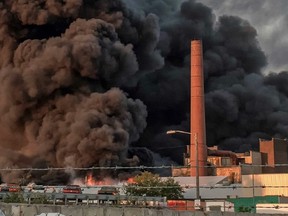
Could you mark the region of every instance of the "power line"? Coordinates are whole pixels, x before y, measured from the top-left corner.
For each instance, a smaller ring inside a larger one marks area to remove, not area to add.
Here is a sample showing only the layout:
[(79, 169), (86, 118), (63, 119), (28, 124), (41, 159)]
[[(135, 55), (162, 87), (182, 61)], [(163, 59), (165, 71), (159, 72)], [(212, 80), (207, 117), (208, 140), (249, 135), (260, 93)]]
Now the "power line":
[[(8, 167), (4, 168), (0, 168), (0, 171), (48, 171), (53, 170), (51, 171), (64, 170), (81, 170), (85, 171), (94, 170), (117, 170), (122, 169), (120, 170), (131, 169), (170, 169), (174, 168), (175, 169), (180, 168), (178, 169), (185, 168), (194, 168), (198, 166), (192, 166), (188, 165), (189, 166), (173, 165), (167, 165), (149, 166), (145, 166), (139, 165), (141, 166), (133, 166), (129, 167), (125, 166), (109, 166), (111, 167), (103, 166), (83, 167), (54, 167), (38, 168), (30, 167), (16, 168)], [(240, 164), (242, 165), (224, 166), (199, 166), (200, 167), (204, 167), (213, 169), (214, 168), (220, 168), (247, 167), (271, 167), (271, 165), (264, 165)], [(288, 164), (274, 164), (273, 167), (283, 167), (287, 166), (288, 169)]]

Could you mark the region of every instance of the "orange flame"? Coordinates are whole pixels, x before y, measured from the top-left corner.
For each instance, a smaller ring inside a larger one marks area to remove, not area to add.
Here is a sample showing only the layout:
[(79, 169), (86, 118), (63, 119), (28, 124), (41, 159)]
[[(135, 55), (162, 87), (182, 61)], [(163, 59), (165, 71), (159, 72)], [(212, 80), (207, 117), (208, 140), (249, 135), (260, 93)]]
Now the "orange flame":
[(117, 183), (117, 181), (109, 178), (106, 178), (102, 180), (98, 180), (94, 179), (92, 173), (88, 173), (85, 179), (85, 184), (88, 186), (104, 185), (113, 185)]
[(129, 178), (127, 179), (127, 183), (131, 183), (129, 184), (135, 183), (134, 178), (130, 177), (132, 178)]
[(100, 186), (105, 185), (103, 186), (112, 185), (126, 184), (125, 183), (131, 184), (135, 183), (135, 181), (133, 177), (128, 178), (125, 182), (125, 180), (121, 181), (118, 179), (107, 178), (100, 180), (98, 180), (94, 178), (92, 173), (88, 173), (85, 178), (85, 183), (83, 183), (87, 186)]

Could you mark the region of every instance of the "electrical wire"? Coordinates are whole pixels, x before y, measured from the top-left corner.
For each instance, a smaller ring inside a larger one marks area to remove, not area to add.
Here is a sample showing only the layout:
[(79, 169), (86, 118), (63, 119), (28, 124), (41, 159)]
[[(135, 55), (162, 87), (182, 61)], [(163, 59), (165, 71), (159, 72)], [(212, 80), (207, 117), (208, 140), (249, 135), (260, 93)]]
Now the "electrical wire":
[[(171, 165), (150, 166), (145, 166), (141, 165), (139, 166), (133, 166), (129, 167), (125, 166), (113, 166), (109, 167), (105, 166), (82, 167), (54, 167), (36, 168), (32, 167), (14, 168), (12, 167), (0, 168), (0, 171), (43, 171), (56, 170), (54, 171), (61, 170), (77, 170), (81, 171), (81, 170), (85, 171), (94, 170), (117, 170), (122, 169), (120, 170), (131, 169), (143, 169), (141, 170), (148, 169), (172, 169), (172, 168), (176, 169), (187, 168), (187, 169), (192, 168), (197, 168), (197, 166), (187, 166)], [(268, 165), (260, 165), (244, 164), (240, 164), (242, 165), (226, 166), (198, 166), (200, 168), (204, 167), (209, 168), (226, 168), (231, 167), (229, 168), (238, 167), (252, 167), (250, 168), (257, 167), (272, 167)], [(288, 164), (276, 164), (272, 166), (275, 167), (283, 167), (287, 166), (288, 169)]]

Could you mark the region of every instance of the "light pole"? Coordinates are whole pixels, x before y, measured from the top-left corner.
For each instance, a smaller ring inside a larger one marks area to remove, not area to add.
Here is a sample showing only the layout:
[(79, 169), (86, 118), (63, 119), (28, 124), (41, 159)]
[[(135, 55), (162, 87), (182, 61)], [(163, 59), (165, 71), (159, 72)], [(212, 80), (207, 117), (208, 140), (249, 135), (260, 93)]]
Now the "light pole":
[[(196, 151), (195, 152), (196, 168), (196, 199), (200, 199), (200, 192), (199, 175), (199, 169), (198, 152), (198, 137), (196, 133), (194, 135), (194, 143)], [(192, 134), (190, 132), (179, 130), (169, 130), (165, 133), (168, 134), (173, 134), (178, 133), (187, 134), (191, 136)], [(191, 160), (190, 163), (190, 167), (192, 163), (192, 161)], [(191, 149), (190, 152), (191, 154)]]
[(256, 207), (255, 204), (255, 182), (253, 181), (255, 181), (254, 177), (255, 179), (254, 172), (254, 166), (252, 162), (251, 166), (252, 164), (252, 189), (253, 203), (253, 207), (256, 213), (256, 211), (254, 207)]
[(196, 150), (195, 152), (196, 156), (195, 154), (196, 166), (196, 198), (199, 199), (200, 199), (200, 195), (199, 182), (199, 168), (198, 153), (198, 138), (196, 132), (194, 135), (195, 146)]
[(179, 133), (191, 135), (191, 133), (189, 132), (184, 131), (180, 130), (169, 130), (165, 133), (168, 134), (172, 134)]

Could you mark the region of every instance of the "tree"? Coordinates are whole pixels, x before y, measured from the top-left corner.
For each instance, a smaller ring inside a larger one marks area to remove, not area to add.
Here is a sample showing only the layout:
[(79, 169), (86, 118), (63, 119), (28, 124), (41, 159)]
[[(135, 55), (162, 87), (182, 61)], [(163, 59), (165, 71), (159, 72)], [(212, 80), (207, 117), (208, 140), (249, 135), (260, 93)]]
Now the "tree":
[(125, 193), (125, 194), (135, 196), (152, 196), (165, 197), (168, 199), (179, 199), (183, 198), (183, 190), (179, 183), (174, 180), (174, 178), (170, 177), (166, 179), (162, 179), (159, 175), (155, 174), (146, 171), (134, 177), (133, 182), (129, 183), (124, 187)]
[(25, 201), (25, 200), (22, 193), (9, 193), (11, 194), (7, 194), (3, 200), (5, 203), (24, 203)]

